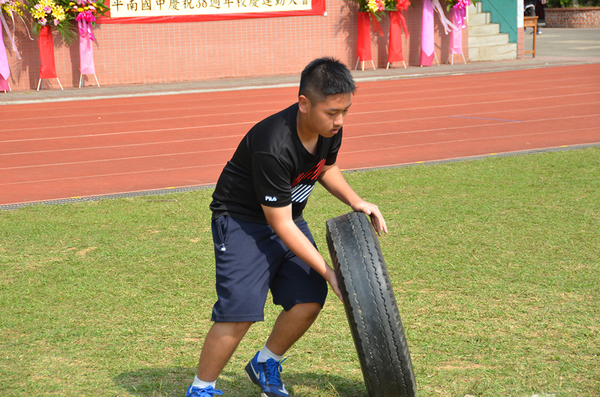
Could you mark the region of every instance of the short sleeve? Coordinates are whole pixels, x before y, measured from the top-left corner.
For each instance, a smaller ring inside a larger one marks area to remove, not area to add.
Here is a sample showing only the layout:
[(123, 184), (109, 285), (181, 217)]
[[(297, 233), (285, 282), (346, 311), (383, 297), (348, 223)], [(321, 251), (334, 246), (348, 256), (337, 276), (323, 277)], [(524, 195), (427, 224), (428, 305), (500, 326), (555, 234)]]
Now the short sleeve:
[(263, 205), (271, 207), (283, 207), (291, 204), (291, 171), (289, 166), (279, 158), (270, 153), (258, 152), (252, 156), (253, 180), (258, 202)]

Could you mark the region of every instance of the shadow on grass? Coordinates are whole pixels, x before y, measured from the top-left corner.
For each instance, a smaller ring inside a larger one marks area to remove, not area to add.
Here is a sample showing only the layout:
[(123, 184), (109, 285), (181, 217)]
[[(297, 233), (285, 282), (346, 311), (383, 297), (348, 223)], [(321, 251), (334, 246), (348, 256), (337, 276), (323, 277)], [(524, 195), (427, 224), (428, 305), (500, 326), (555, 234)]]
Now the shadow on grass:
[[(196, 368), (174, 367), (176, 368), (147, 368), (120, 374), (113, 379), (116, 385), (123, 388), (132, 395), (142, 397), (172, 396), (183, 397), (195, 375)], [(363, 383), (335, 375), (308, 373), (292, 373), (282, 374), (285, 383), (292, 396), (306, 396), (311, 395), (356, 397), (366, 397), (366, 391)], [(241, 397), (258, 396), (259, 392), (257, 387), (251, 383), (243, 372), (232, 372), (224, 371), (218, 380), (218, 388), (224, 392), (224, 396), (230, 397), (237, 396)], [(316, 389), (319, 393), (315, 394)]]

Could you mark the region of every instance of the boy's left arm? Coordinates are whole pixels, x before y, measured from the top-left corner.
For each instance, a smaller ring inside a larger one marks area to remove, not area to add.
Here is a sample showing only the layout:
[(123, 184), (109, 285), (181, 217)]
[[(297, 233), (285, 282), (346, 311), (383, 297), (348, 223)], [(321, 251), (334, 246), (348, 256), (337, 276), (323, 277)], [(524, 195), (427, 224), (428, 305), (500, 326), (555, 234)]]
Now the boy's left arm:
[(318, 180), (325, 189), (338, 199), (351, 207), (355, 211), (363, 212), (370, 216), (375, 231), (380, 235), (381, 232), (388, 233), (387, 227), (384, 218), (376, 205), (365, 201), (356, 194), (346, 181), (338, 166), (335, 164), (328, 166), (324, 166), (321, 174)]

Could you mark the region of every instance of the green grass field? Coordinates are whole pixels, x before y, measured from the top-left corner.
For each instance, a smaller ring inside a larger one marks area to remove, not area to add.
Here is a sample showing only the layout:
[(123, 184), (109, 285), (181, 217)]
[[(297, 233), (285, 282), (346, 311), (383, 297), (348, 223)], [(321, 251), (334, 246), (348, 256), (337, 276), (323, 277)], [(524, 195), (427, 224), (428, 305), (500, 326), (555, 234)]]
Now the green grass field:
[[(420, 396), (600, 396), (600, 148), (588, 149), (345, 174), (348, 181), (364, 198), (381, 206), (391, 233), (380, 239), (410, 347)], [(193, 376), (215, 298), (209, 205), (211, 190), (186, 193), (50, 206), (38, 205), (0, 213), (0, 396), (183, 396)], [(282, 376), (293, 396), (367, 396), (342, 305), (331, 294), (321, 316), (306, 336), (290, 352)], [(278, 311), (269, 301), (266, 321), (253, 327), (218, 382), (225, 396), (259, 396), (256, 388), (243, 376), (243, 366), (262, 345)], [(312, 195), (305, 215), (326, 259), (325, 220), (349, 211), (319, 187)]]

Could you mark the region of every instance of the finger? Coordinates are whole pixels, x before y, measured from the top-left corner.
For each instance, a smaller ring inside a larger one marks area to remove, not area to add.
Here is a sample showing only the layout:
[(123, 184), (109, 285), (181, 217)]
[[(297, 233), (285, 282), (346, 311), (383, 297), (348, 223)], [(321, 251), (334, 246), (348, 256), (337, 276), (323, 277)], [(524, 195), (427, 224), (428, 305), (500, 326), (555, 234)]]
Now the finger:
[(339, 288), (335, 288), (337, 289), (334, 289), (334, 291), (337, 296), (342, 303), (344, 302), (344, 300), (341, 292)]
[(378, 235), (381, 235), (381, 231), (385, 231), (387, 234), (387, 230), (385, 225), (385, 221), (380, 217), (378, 217), (374, 214), (375, 215), (371, 215), (371, 221), (373, 226), (375, 230)]

